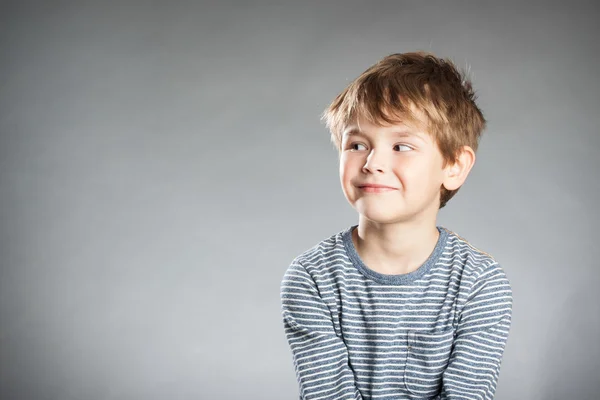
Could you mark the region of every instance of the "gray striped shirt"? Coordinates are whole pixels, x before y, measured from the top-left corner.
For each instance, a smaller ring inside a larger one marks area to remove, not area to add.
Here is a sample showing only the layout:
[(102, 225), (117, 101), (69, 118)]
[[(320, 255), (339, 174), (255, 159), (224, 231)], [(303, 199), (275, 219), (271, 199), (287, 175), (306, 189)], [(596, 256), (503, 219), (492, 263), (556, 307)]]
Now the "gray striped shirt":
[(294, 259), (285, 273), (281, 283), (282, 314), (286, 337), (291, 349), (300, 391), (300, 400), (381, 399), (493, 399), (498, 379), (501, 362), (510, 328), (512, 311), (512, 292), (510, 284), (501, 266), (489, 255), (475, 248), (453, 232), (438, 225), (439, 239), (430, 257), (415, 271), (401, 275), (384, 275), (371, 270), (361, 261), (352, 242), (351, 233), (354, 225), (318, 243)]

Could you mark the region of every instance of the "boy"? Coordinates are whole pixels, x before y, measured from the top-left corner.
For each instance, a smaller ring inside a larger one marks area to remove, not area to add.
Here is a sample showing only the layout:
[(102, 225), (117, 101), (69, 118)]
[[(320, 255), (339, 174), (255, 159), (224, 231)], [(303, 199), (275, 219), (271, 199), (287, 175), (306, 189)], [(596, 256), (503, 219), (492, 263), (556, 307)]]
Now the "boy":
[(339, 153), (341, 185), (346, 198), (359, 214), (358, 223), (324, 240), (294, 259), (284, 275), (281, 285), (282, 314), (287, 340), (291, 348), (302, 399), (493, 399), (496, 388), (502, 357), (510, 329), (512, 312), (512, 291), (503, 269), (490, 255), (475, 248), (453, 232), (436, 224), (437, 212), (457, 193), (473, 166), (479, 138), (485, 127), (485, 119), (476, 104), (471, 84), (451, 62), (428, 53), (392, 54), (365, 71), (336, 98), (323, 115)]

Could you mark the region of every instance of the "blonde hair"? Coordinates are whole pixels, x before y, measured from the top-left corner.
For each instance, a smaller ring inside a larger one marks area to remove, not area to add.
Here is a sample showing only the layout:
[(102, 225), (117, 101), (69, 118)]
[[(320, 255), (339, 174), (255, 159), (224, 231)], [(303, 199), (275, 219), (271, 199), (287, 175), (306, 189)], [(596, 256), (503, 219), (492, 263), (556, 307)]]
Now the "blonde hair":
[[(340, 152), (342, 133), (346, 126), (360, 117), (374, 124), (382, 125), (400, 122), (424, 128), (432, 136), (444, 159), (444, 167), (449, 163), (454, 163), (462, 147), (466, 145), (477, 151), (479, 139), (486, 125), (485, 118), (475, 102), (476, 96), (471, 83), (464, 72), (459, 71), (452, 61), (438, 57), (426, 52), (390, 54), (366, 70), (340, 93), (323, 113), (322, 118), (331, 133), (331, 141)], [(455, 195), (458, 189), (450, 191), (441, 186), (440, 209)]]

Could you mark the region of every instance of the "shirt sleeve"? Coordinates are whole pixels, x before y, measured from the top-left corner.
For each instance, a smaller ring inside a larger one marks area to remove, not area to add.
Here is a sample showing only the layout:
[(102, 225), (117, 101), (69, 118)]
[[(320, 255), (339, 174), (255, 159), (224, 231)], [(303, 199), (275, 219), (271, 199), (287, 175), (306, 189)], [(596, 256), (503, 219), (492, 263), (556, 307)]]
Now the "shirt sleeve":
[(441, 399), (453, 400), (458, 399), (494, 399), (501, 363), (511, 324), (512, 312), (512, 290), (509, 282), (499, 264), (495, 264), (483, 272), (474, 283), (459, 318), (454, 345), (447, 367), (443, 375), (443, 385)]
[(299, 386), (300, 400), (363, 400), (355, 384), (354, 374), (349, 365), (348, 350), (342, 338), (336, 334), (331, 312), (321, 297), (317, 285), (311, 276), (298, 261), (294, 260), (286, 272), (281, 283), (281, 299), (283, 320), (286, 337), (292, 352), (294, 365)]

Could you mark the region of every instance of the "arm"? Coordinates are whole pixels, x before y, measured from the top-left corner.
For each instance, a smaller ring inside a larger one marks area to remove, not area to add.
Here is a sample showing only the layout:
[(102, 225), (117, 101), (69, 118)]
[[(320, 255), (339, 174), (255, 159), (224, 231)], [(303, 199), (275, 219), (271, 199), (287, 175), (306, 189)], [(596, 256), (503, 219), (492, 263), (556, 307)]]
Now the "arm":
[(512, 291), (509, 282), (501, 268), (497, 264), (483, 272), (474, 283), (463, 309), (459, 318), (454, 345), (447, 368), (443, 376), (442, 399), (452, 400), (459, 399), (480, 399), (485, 400), (494, 398), (502, 359), (511, 324), (512, 310)]
[(345, 342), (335, 333), (331, 312), (322, 299), (314, 281), (303, 266), (298, 261), (294, 260), (284, 275), (281, 285), (281, 298), (283, 319), (286, 337), (291, 349), (297, 378), (299, 383), (300, 399), (307, 400), (363, 400), (354, 382), (354, 375), (348, 363), (348, 353)]

